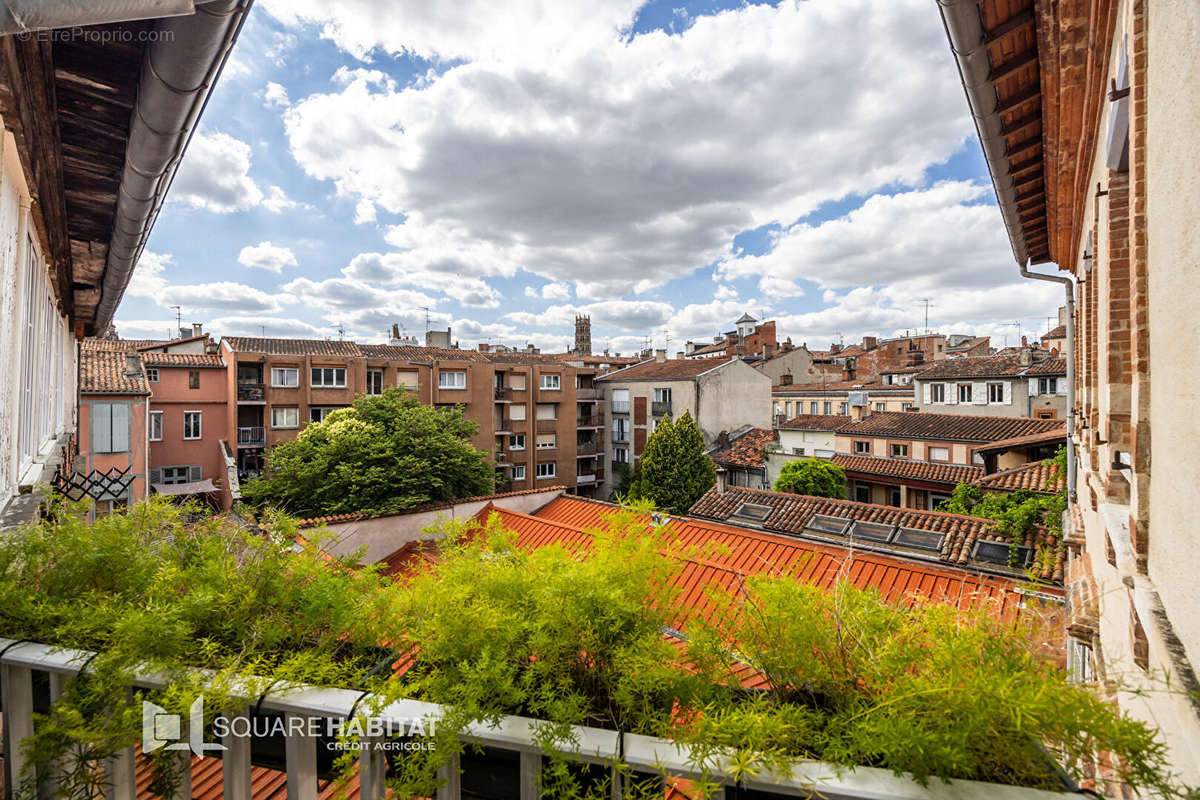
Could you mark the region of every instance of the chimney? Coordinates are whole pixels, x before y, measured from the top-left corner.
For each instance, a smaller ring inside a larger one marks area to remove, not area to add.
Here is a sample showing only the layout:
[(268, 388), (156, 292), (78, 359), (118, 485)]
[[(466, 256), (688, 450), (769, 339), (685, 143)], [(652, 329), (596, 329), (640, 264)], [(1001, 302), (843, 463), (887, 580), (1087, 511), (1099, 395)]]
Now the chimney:
[(831, 343), (829, 349), (829, 354), (835, 354), (841, 351), (841, 344), (837, 343)]
[(874, 336), (863, 336), (862, 345), (863, 350), (870, 350), (875, 348), (878, 344), (878, 339)]
[(773, 353), (773, 348), (772, 344), (768, 342), (763, 344), (762, 351), (762, 356), (769, 359)]
[(1022, 346), (1019, 352), (1019, 364), (1024, 367), (1031, 366), (1033, 361), (1032, 350), (1026, 346)]
[(656, 362), (665, 362), (667, 359), (667, 354), (665, 349), (655, 349), (654, 352), (654, 358)]
[(1028, 347), (1028, 337), (1025, 335), (1021, 335), (1021, 344), (1022, 348)]
[(715, 471), (716, 475), (716, 482), (715, 487), (717, 495), (723, 495), (726, 493), (727, 483), (727, 471), (725, 467), (721, 466), (717, 466)]
[(789, 386), (793, 385), (793, 376), (790, 372), (786, 372), (781, 376), (780, 381), (780, 386)]
[(202, 323), (192, 323), (192, 337), (198, 337), (203, 335), (203, 327)]
[(485, 353), (489, 352), (490, 348), (489, 343), (478, 343), (477, 348), (478, 352)]
[(696, 349), (696, 345), (693, 341), (689, 340), (685, 343), (685, 354), (689, 355)]
[(135, 352), (127, 352), (125, 362), (125, 375), (128, 377), (139, 376), (142, 372), (142, 363), (140, 355)]
[(179, 338), (189, 338), (192, 334), (190, 328), (184, 327), (179, 327)]

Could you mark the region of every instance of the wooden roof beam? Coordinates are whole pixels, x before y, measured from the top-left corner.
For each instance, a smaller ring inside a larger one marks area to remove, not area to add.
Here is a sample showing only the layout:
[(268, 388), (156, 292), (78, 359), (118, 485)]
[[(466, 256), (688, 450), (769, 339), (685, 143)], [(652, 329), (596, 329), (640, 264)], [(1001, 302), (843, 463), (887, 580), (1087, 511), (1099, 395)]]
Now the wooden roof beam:
[(1026, 89), (1000, 102), (995, 109), (995, 113), (999, 114), (1003, 114), (1021, 107), (1026, 103), (1035, 99), (1040, 99), (1041, 94), (1040, 83), (1035, 83)]
[(1002, 126), (1000, 133), (1003, 136), (1008, 136), (1031, 125), (1042, 122), (1041, 109), (1014, 120)]
[(1042, 138), (1040, 135), (1023, 141), (1017, 144), (1006, 147), (1006, 154), (1010, 159), (1014, 155), (1029, 150), (1042, 144)]
[(1043, 160), (1035, 157), (1012, 165), (1010, 161), (1009, 175), (1014, 177), (1019, 174), (1035, 167), (1039, 168), (1043, 166)]
[(1005, 62), (992, 68), (989, 73), (988, 80), (994, 83), (1003, 79), (1024, 68), (1037, 63), (1038, 55), (1036, 48), (1022, 52)]
[(1032, 199), (1043, 197), (1045, 193), (1044, 189), (1040, 188), (1034, 189), (1015, 195), (1014, 201), (1018, 206)]
[(1013, 33), (1026, 28), (1030, 28), (1034, 25), (1035, 19), (1033, 7), (1014, 15), (1004, 22), (985, 32), (984, 43), (989, 45), (998, 41)]

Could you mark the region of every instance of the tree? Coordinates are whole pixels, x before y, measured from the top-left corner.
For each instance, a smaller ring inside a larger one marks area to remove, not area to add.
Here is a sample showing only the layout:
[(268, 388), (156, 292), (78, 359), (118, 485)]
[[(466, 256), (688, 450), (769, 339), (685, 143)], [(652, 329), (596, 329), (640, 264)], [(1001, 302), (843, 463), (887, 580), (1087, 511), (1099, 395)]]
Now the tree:
[(791, 461), (784, 466), (774, 486), (775, 491), (795, 493), (804, 495), (844, 499), (846, 495), (846, 479), (845, 472), (841, 467), (826, 460), (814, 458)]
[(389, 513), (432, 502), (490, 493), (494, 486), (494, 472), (485, 453), (472, 446), (468, 439), (478, 431), (477, 423), (464, 418), (461, 409), (437, 409), (421, 404), (413, 392), (391, 387), (381, 395), (359, 397), (351, 407), (333, 412), (322, 422), (308, 425), (295, 440), (276, 446), (269, 456), (267, 474), (244, 485), (243, 496), (251, 502), (281, 507), (292, 513), (329, 514), (352, 512)]
[(658, 425), (647, 441), (639, 463), (640, 475), (634, 483), (631, 496), (652, 500), (658, 508), (682, 515), (715, 484), (715, 467), (707, 455), (702, 434), (689, 413), (685, 411), (676, 423), (665, 417)]

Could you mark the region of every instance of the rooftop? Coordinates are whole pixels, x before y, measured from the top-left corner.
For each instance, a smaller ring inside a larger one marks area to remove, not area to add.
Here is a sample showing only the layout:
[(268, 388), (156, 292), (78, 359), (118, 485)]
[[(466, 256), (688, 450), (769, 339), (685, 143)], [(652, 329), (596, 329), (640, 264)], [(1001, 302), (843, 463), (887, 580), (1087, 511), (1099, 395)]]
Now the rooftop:
[[(996, 543), (998, 550), (1007, 551), (1011, 539), (994, 521), (961, 515), (869, 504), (837, 499), (814, 497), (739, 487), (729, 487), (723, 494), (713, 488), (689, 509), (693, 516), (754, 526), (769, 531), (802, 537), (816, 537), (822, 540), (838, 536), (812, 527), (815, 517), (830, 518), (844, 522), (873, 522), (881, 525), (941, 535), (936, 540), (936, 548), (918, 545), (916, 549), (899, 547), (912, 557), (925, 557), (950, 565), (1007, 571), (1007, 560), (980, 559), (976, 553), (977, 543)], [(1057, 551), (1057, 540), (1053, 532), (1037, 527), (1025, 535), (1019, 546), (1027, 548), (1045, 547), (1056, 553), (1053, 562), (1039, 568), (1038, 578), (1061, 583), (1066, 555)], [(897, 549), (895, 544), (877, 545), (890, 550)], [(856, 547), (871, 546), (856, 541)], [(893, 536), (893, 540), (903, 545), (904, 541)], [(908, 539), (916, 542), (920, 536)]]
[(710, 454), (712, 461), (718, 464), (732, 466), (745, 469), (761, 468), (765, 462), (764, 451), (767, 446), (777, 438), (775, 431), (770, 429), (752, 428), (731, 442), (727, 447)]
[(142, 351), (141, 356), (143, 364), (152, 367), (225, 368), (225, 362), (220, 354), (180, 353), (168, 353), (148, 352)]
[(1044, 431), (997, 440), (975, 448), (975, 452), (979, 453), (994, 452), (1000, 452), (1027, 446), (1052, 443), (1057, 441), (1065, 444), (1067, 435), (1065, 425), (1062, 421), (1057, 421), (1061, 424), (1056, 428)]
[(147, 395), (151, 392), (144, 371), (139, 362), (136, 373), (127, 374), (130, 351), (126, 349), (113, 349), (103, 345), (94, 348), (91, 344), (102, 340), (85, 339), (81, 348), (80, 361), (79, 391), (84, 394), (124, 394)]
[(798, 415), (775, 427), (782, 430), (838, 431), (853, 423), (852, 417), (844, 415), (810, 415)]
[(1065, 424), (1064, 420), (981, 416), (904, 412), (877, 412), (841, 430), (844, 435), (862, 435), (954, 441), (989, 443), (1020, 436), (1061, 431), (1065, 437)]
[(916, 375), (917, 379), (924, 380), (950, 378), (1019, 377), (1026, 375), (1065, 375), (1065, 359), (1048, 359), (1030, 364), (1022, 365), (1020, 353), (1001, 355), (971, 356), (940, 360)]
[(909, 385), (893, 385), (885, 384), (879, 381), (847, 380), (803, 384), (775, 385), (772, 389), (772, 394), (791, 395), (816, 395), (854, 391), (864, 391), (880, 393), (890, 393), (906, 395), (913, 395), (913, 388)]
[(718, 368), (735, 360), (728, 357), (717, 357), (713, 358), (689, 359), (672, 359), (663, 361), (649, 360), (610, 373), (597, 379), (616, 382), (646, 380), (691, 380), (708, 371)]
[(1041, 338), (1042, 340), (1051, 339), (1065, 339), (1066, 335), (1066, 329), (1064, 325), (1059, 325), (1044, 333)]
[(980, 477), (983, 472), (982, 467), (905, 459), (893, 459), (876, 456), (836, 453), (830, 460), (848, 472), (864, 473), (881, 476), (948, 484), (971, 483)]
[(1029, 490), (1047, 494), (1055, 494), (1065, 488), (1065, 477), (1052, 459), (1029, 463), (982, 477), (975, 481), (975, 485), (983, 489), (1009, 492), (1021, 490)]

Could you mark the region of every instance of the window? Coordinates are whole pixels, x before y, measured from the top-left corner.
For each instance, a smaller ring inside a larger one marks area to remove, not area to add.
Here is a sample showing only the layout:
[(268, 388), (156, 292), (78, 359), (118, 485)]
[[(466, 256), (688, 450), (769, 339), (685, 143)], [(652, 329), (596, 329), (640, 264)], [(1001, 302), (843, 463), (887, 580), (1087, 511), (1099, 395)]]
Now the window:
[(613, 442), (627, 443), (629, 440), (629, 423), (628, 419), (622, 418), (615, 418), (613, 421)]
[(1057, 393), (1057, 385), (1058, 379), (1054, 378), (1038, 378), (1037, 394), (1044, 395)]
[(525, 450), (526, 444), (526, 439), (524, 434), (515, 434), (508, 437), (508, 449), (514, 451)]
[(1004, 392), (1005, 384), (1001, 383), (988, 383), (988, 403), (1001, 404), (1005, 403), (1004, 396)]
[(440, 371), (438, 375), (438, 383), (439, 389), (454, 390), (466, 390), (466, 371)]
[(902, 411), (911, 411), (913, 408), (913, 403), (909, 402), (903, 402), (902, 405)]
[(202, 416), (202, 412), (198, 411), (184, 411), (184, 427), (183, 438), (186, 440), (195, 440), (201, 438), (202, 428), (201, 422)]
[(381, 395), (383, 388), (383, 369), (368, 369), (366, 373), (366, 394), (371, 395)]
[(161, 441), (163, 437), (162, 433), (163, 429), (163, 411), (150, 411), (150, 418), (149, 441)]
[(195, 390), (200, 388), (200, 372), (197, 370), (190, 370), (188, 377), (188, 388)]
[(311, 370), (311, 386), (315, 388), (345, 388), (346, 384), (346, 367), (313, 367)]
[(805, 455), (805, 448), (801, 447), (793, 447), (791, 452), (795, 455), (801, 455), (801, 456)]
[(613, 457), (614, 462), (619, 463), (628, 463), (628, 448), (618, 447), (619, 448), (614, 448)]
[(818, 403), (815, 401), (810, 401), (810, 414), (816, 415), (819, 413), (818, 408)]
[(297, 388), (299, 384), (299, 369), (292, 367), (273, 367), (271, 370), (271, 385), (275, 388)]
[(957, 385), (957, 398), (959, 403), (970, 403), (972, 400), (972, 384), (966, 383)]
[(310, 409), (310, 421), (314, 423), (322, 423), (332, 412), (337, 410), (342, 407), (334, 406), (312, 406)]
[(672, 388), (655, 388), (653, 391), (653, 402), (658, 403), (672, 403)]
[(512, 373), (509, 377), (509, 382), (510, 388), (514, 391), (524, 391), (526, 388), (526, 376), (522, 373)]
[(537, 464), (537, 476), (539, 479), (552, 478), (556, 476), (556, 465), (553, 461), (548, 463), (541, 463)]
[(542, 374), (540, 377), (540, 389), (555, 391), (561, 390), (561, 375), (557, 374)]
[(525, 480), (526, 476), (526, 467), (523, 465), (514, 465), (511, 469), (511, 477), (513, 481)]
[(397, 371), (397, 386), (415, 390), (419, 387), (419, 381), (418, 374), (413, 371)]
[(161, 483), (168, 485), (188, 483), (191, 471), (189, 466), (183, 466), (174, 466), (161, 468)]
[(525, 421), (527, 417), (527, 410), (525, 405), (515, 403), (509, 406), (509, 418), (514, 421)]
[(889, 445), (889, 452), (892, 458), (909, 458), (909, 445), (907, 444), (893, 443)]
[(849, 406), (847, 402), (843, 402), (839, 404), (839, 415), (847, 415), (849, 412)]
[(630, 391), (627, 389), (614, 389), (612, 392), (612, 413), (629, 413)]
[(945, 384), (936, 383), (929, 385), (929, 394), (931, 403), (945, 403)]
[(1067, 645), (1067, 670), (1070, 680), (1075, 683), (1092, 683), (1095, 679), (1092, 647), (1087, 643), (1073, 636), (1068, 636)]
[(553, 420), (557, 419), (557, 406), (553, 403), (541, 403), (536, 405), (536, 420)]
[(929, 494), (930, 510), (937, 510), (940, 504), (953, 498), (951, 495), (933, 492)]
[(272, 407), (271, 412), (271, 422), (272, 428), (280, 429), (293, 428), (297, 428), (299, 423), (298, 407)]
[(867, 503), (871, 503), (871, 493), (869, 485), (859, 484), (856, 483), (854, 487), (854, 498), (856, 502)]
[(145, 371), (146, 377), (148, 382), (155, 383), (160, 381), (160, 374), (158, 368), (146, 368)]
[(854, 454), (870, 454), (872, 449), (871, 441), (854, 441)]
[(929, 447), (928, 452), (928, 459), (931, 461), (935, 461), (948, 462), (950, 459), (950, 453), (949, 448), (943, 447)]
[(542, 450), (553, 449), (556, 447), (556, 434), (539, 434), (536, 439), (536, 449)]
[(882, 412), (886, 411), (886, 402), (876, 402), (874, 407), (876, 412)]
[(901, 507), (901, 491), (900, 487), (891, 487), (889, 494), (889, 504), (894, 507)]
[(824, 401), (824, 415), (832, 415), (832, 401)]
[(107, 403), (92, 403), (90, 418), (92, 441), (92, 452), (97, 453), (124, 453), (130, 451), (130, 428), (131, 410), (129, 404)]
[(1055, 412), (1052, 410), (1037, 411), (1037, 419), (1055, 419)]

